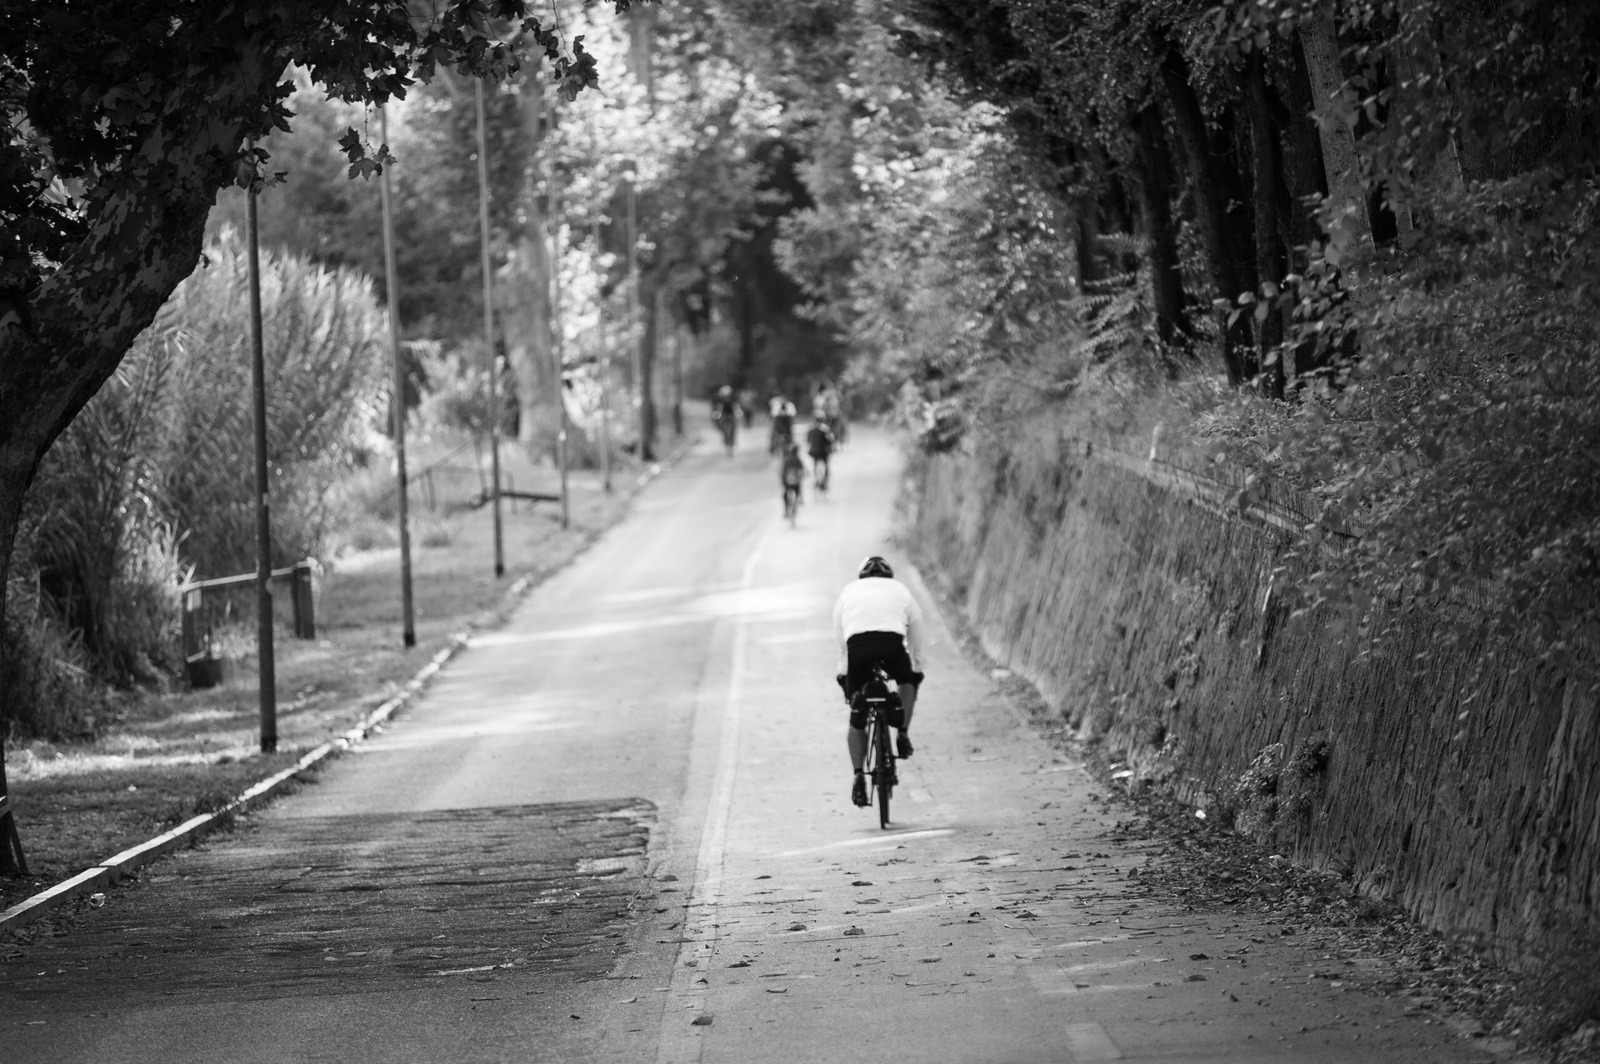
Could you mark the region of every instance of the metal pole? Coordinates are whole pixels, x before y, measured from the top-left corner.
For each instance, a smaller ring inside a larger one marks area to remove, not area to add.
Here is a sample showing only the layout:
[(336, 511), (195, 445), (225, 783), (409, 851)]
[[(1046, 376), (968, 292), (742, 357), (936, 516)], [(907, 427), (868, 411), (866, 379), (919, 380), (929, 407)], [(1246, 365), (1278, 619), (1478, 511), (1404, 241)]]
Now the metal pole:
[(260, 728), (260, 749), (265, 754), (277, 750), (276, 690), (271, 581), (271, 549), (264, 355), (261, 302), (257, 194), (253, 181), (247, 197), (247, 229), (254, 451), (254, 482), (256, 498), (256, 577), (258, 628), (258, 693)]
[(489, 194), (483, 84), (480, 77), (475, 84), (478, 150), (478, 174), (480, 198), (481, 260), (484, 320), (487, 368), (487, 389), (491, 447), (492, 509), (494, 548), (494, 573), (497, 578), (504, 575), (504, 556), (500, 484), (499, 436), (499, 410), (497, 394), (497, 359), (495, 343), (489, 223)]
[(637, 329), (640, 297), (637, 257), (637, 203), (634, 173), (630, 170), (627, 179), (628, 306), (628, 338), (634, 383), (637, 392), (638, 456), (642, 462), (646, 455), (648, 446), (645, 429), (645, 403), (642, 358), (642, 339), (634, 335)]
[[(552, 335), (552, 353), (555, 364), (556, 397), (559, 415), (557, 454), (560, 479), (561, 528), (568, 528), (570, 519), (567, 464), (568, 420), (565, 392), (564, 367), (564, 327), (561, 317), (561, 241), (560, 192), (556, 161), (552, 152), (549, 156), (550, 170), (549, 184), (551, 244), (550, 255), (552, 287), (551, 321)], [(547, 86), (545, 97), (548, 135), (554, 132), (555, 125), (552, 86)]]
[[(412, 586), (405, 450), (405, 376), (401, 352), (398, 306), (398, 284), (393, 232), (389, 166), (385, 165), (380, 176), (380, 184), (388, 314), (393, 375), (391, 410), (397, 461), (398, 491), (398, 524), (401, 570), (404, 647), (412, 648), (416, 642)], [(387, 148), (386, 106), (380, 106), (380, 136)]]
[(681, 439), (684, 434), (683, 409), (682, 326), (674, 322), (673, 339), (673, 358), (674, 398), (673, 413), (675, 434)]
[[(605, 299), (597, 290), (596, 302), (597, 314), (596, 329), (601, 398), (601, 408), (600, 417), (602, 474), (603, 490), (607, 493), (613, 492), (611, 461), (610, 432), (610, 359), (605, 330)], [(599, 268), (601, 247), (600, 239), (599, 218), (597, 214), (591, 225), (596, 254), (597, 272)]]

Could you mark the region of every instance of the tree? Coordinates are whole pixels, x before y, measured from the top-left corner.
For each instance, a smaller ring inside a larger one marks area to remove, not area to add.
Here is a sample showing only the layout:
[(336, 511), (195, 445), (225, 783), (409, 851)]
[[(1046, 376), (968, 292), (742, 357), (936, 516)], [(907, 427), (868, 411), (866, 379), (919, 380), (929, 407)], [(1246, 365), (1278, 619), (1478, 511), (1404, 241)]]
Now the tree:
[[(180, 281), (199, 262), (207, 215), (222, 188), (271, 180), (271, 160), (251, 143), (288, 124), (286, 71), (297, 63), (338, 99), (381, 104), (447, 65), (502, 81), (516, 69), (518, 57), (497, 31), (512, 23), (543, 51), (569, 96), (596, 81), (592, 59), (520, 0), (453, 0), (413, 10), (401, 0), (280, 0), (204, 6), (173, 0), (40, 0), (0, 7), (0, 104), (6, 123), (0, 150), (0, 504), (0, 610), (7, 585), (21, 499), (48, 447), (104, 382)], [(343, 141), (353, 173), (374, 173), (390, 156), (350, 129)], [(8, 824), (0, 824), (0, 873), (14, 872), (20, 864)]]

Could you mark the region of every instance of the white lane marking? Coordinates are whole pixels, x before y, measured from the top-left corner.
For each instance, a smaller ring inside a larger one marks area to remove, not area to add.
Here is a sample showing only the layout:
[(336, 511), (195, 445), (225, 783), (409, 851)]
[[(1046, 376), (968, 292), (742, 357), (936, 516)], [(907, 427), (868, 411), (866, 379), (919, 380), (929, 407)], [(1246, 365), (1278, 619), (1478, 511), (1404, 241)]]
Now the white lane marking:
[(1063, 1032), (1074, 1061), (1098, 1061), (1122, 1059), (1122, 1055), (1103, 1028), (1098, 1023), (1089, 1022), (1065, 1025)]
[[(697, 994), (696, 981), (706, 974), (717, 937), (717, 909), (722, 897), (726, 839), (735, 779), (748, 652), (750, 623), (755, 619), (746, 607), (731, 611), (734, 628), (728, 685), (723, 704), (719, 752), (706, 821), (696, 859), (694, 880), (684, 927), (683, 942), (676, 961), (658, 1045), (657, 1064), (683, 1064), (700, 1059), (702, 1047), (699, 1031), (683, 1011), (703, 1009), (705, 982)], [(751, 596), (757, 564), (780, 521), (773, 519), (750, 552), (741, 573), (738, 594), (743, 607)], [(685, 956), (693, 944), (697, 948), (691, 960)]]
[(1059, 970), (1069, 973), (1088, 971), (1105, 970), (1155, 962), (1167, 958), (1133, 957), (1120, 960), (1085, 963), (1063, 967)]
[(842, 841), (804, 849), (785, 851), (772, 856), (782, 858), (802, 856), (839, 848), (866, 846), (877, 846), (881, 847), (896, 845), (908, 839), (928, 838), (953, 834), (955, 829), (926, 829), (900, 833), (886, 832), (870, 837)]

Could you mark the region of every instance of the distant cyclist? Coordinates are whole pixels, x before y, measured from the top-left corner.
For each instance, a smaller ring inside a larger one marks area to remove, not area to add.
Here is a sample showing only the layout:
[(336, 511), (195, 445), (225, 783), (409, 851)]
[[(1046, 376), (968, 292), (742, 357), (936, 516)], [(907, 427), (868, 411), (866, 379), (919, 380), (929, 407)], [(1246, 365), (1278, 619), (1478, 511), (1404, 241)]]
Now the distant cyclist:
[(818, 493), (828, 491), (830, 471), (830, 456), (834, 449), (834, 439), (832, 431), (825, 420), (817, 418), (813, 422), (806, 435), (807, 449), (813, 464), (813, 475)]
[(723, 385), (718, 390), (712, 401), (711, 414), (714, 423), (718, 426), (729, 454), (733, 454), (739, 414), (738, 406), (731, 385)]
[(796, 409), (793, 403), (780, 394), (773, 397), (770, 405), (772, 422), (771, 430), (770, 453), (782, 456), (792, 440), (794, 422), (796, 415)]
[(872, 665), (881, 665), (888, 677), (897, 682), (904, 718), (898, 723), (897, 756), (911, 758), (914, 749), (908, 733), (919, 687), (925, 676), (920, 669), (923, 620), (918, 606), (909, 589), (893, 577), (893, 570), (884, 558), (874, 555), (862, 562), (857, 579), (843, 588), (834, 608), (834, 632), (839, 648), (837, 679), (848, 702), (852, 703), (847, 742), (854, 775), (851, 800), (859, 807), (869, 803), (863, 770), (868, 741), (864, 728), (864, 711), (853, 704), (856, 693), (872, 678)]
[(824, 381), (818, 383), (813, 400), (813, 417), (828, 426), (832, 434), (835, 447), (842, 446), (844, 441), (845, 429), (840, 397), (837, 391), (830, 383)]
[(784, 515), (792, 521), (798, 509), (801, 497), (801, 490), (806, 471), (797, 445), (791, 441), (785, 449), (780, 466), (780, 483), (783, 494)]

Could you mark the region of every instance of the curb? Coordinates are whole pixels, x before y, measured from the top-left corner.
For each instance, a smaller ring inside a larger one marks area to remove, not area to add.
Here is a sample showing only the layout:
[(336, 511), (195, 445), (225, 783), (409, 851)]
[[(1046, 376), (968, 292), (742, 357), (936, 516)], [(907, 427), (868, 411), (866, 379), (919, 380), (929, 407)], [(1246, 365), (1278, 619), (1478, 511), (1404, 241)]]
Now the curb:
[[(392, 716), (415, 698), (450, 659), (466, 646), (472, 629), (461, 631), (405, 684), (400, 692), (377, 707), (351, 729), (306, 753), (294, 764), (254, 784), (219, 809), (195, 817), (143, 843), (126, 850), (1, 912), (0, 936), (60, 906), (118, 882), (137, 869), (181, 847), (194, 844), (236, 816), (264, 803), (290, 785), (300, 774), (330, 758), (340, 755), (382, 727)], [(698, 436), (686, 437), (667, 458), (651, 464), (635, 479), (631, 491), (636, 493), (679, 460), (698, 442)], [(532, 574), (521, 576), (504, 594), (500, 620), (532, 586)]]

